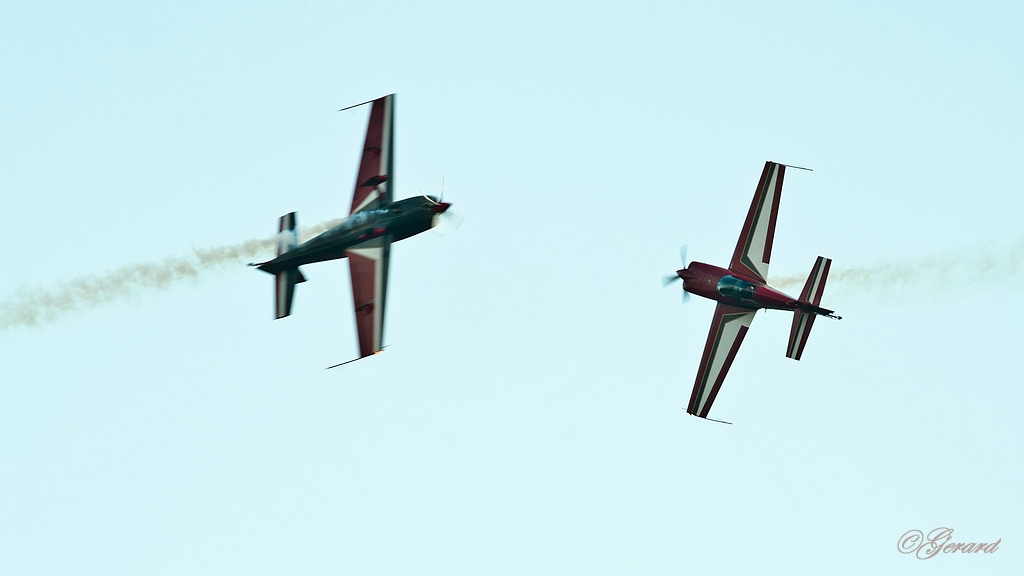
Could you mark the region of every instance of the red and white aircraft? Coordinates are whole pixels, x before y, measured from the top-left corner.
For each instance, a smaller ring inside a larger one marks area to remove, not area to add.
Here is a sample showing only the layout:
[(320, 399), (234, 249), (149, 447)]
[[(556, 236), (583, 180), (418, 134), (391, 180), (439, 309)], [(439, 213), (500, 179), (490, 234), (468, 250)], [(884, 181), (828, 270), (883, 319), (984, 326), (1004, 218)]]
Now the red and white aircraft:
[(683, 279), (684, 302), (690, 294), (695, 294), (718, 302), (687, 410), (689, 414), (706, 418), (757, 310), (761, 309), (792, 310), (794, 315), (786, 356), (796, 360), (800, 359), (816, 315), (842, 319), (831, 311), (820, 306), (831, 260), (818, 256), (799, 298), (793, 298), (767, 285), (769, 263), (786, 165), (767, 161), (764, 168), (728, 269), (694, 261), (686, 267), (685, 250), (682, 254), (684, 268), (665, 278), (664, 285)]

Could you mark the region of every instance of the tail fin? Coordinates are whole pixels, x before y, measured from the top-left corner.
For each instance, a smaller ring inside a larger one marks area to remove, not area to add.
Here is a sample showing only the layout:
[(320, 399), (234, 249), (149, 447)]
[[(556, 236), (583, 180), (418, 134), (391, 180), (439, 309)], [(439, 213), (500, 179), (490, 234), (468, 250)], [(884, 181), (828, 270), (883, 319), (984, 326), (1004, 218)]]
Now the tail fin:
[(820, 314), (832, 316), (832, 311), (819, 307), (823, 294), (831, 261), (832, 260), (819, 256), (816, 261), (801, 293), (794, 315), (786, 356), (799, 361), (810, 333), (816, 315)]
[[(275, 272), (275, 319), (290, 316), (295, 284), (307, 281), (297, 267)], [(292, 212), (281, 217), (279, 222), (278, 245), (278, 257), (298, 246), (298, 240), (296, 232), (296, 213)]]

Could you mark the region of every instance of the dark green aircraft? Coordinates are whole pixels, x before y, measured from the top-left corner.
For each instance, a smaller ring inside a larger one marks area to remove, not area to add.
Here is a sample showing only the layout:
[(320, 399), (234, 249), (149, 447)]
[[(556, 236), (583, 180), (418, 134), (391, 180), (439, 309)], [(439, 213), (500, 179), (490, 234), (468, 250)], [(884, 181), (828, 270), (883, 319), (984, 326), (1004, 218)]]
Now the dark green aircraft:
[(254, 266), (275, 276), (275, 319), (290, 315), (295, 285), (306, 280), (298, 266), (329, 260), (349, 258), (360, 358), (376, 354), (382, 350), (384, 319), (390, 249), (392, 243), (429, 230), (437, 224), (450, 205), (439, 198), (425, 195), (393, 202), (394, 176), (393, 151), (394, 111), (395, 98), (393, 94), (363, 104), (372, 103), (371, 111), (361, 158), (350, 215), (343, 222), (302, 244), (298, 243), (295, 212), (280, 217), (277, 257)]

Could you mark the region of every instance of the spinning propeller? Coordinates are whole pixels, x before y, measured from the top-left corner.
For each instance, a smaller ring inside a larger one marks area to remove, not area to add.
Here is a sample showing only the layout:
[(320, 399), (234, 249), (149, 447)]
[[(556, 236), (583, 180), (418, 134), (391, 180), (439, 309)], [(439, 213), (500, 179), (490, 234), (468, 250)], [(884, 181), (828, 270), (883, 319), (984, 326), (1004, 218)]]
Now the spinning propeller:
[(428, 201), (434, 205), (436, 213), (434, 217), (433, 227), (439, 233), (443, 235), (447, 230), (453, 229), (457, 230), (461, 225), (464, 219), (461, 215), (450, 210), (450, 203), (443, 202), (444, 186), (444, 180), (442, 177), (442, 185), (439, 197), (436, 199), (428, 195), (421, 193)]
[[(677, 271), (676, 274), (663, 276), (662, 281), (663, 287), (667, 287), (672, 284), (682, 279)], [(687, 266), (687, 245), (682, 245), (679, 250), (681, 260), (684, 270)], [(690, 300), (691, 295), (684, 288), (682, 292), (682, 303), (685, 304)]]

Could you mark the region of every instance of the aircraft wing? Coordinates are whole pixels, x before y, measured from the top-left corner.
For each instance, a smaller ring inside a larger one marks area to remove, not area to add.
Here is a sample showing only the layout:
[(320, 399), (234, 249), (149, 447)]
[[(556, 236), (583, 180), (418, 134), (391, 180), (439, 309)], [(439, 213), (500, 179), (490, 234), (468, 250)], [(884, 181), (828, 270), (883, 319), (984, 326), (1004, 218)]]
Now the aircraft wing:
[(771, 251), (786, 166), (769, 161), (765, 165), (730, 264), (729, 270), (756, 278), (763, 282), (767, 279)]
[(391, 94), (373, 101), (357, 177), (350, 214), (363, 210), (375, 208), (381, 204), (387, 204), (392, 201), (394, 184), (393, 163), (393, 143), (395, 94)]
[(374, 354), (382, 350), (384, 320), (391, 237), (387, 235), (369, 240), (345, 251), (349, 262), (360, 358)]
[(691, 414), (706, 418), (756, 312), (757, 311), (719, 303), (716, 309), (687, 410)]

